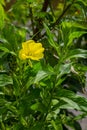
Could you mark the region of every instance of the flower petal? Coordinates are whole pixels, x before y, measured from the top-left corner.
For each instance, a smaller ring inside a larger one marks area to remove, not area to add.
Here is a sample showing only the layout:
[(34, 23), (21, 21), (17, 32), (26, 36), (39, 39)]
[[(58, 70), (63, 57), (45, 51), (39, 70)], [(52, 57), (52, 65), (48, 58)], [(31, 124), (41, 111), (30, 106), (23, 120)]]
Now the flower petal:
[(22, 48), (19, 52), (19, 58), (25, 60), (26, 58), (25, 52)]
[(28, 58), (34, 60), (38, 60), (42, 58), (43, 58), (44, 54), (43, 55), (44, 49), (45, 48), (43, 48), (41, 43), (35, 43), (35, 41), (31, 40), (27, 41), (22, 43), (22, 48), (24, 48), (20, 50), (19, 55), (20, 59), (24, 59), (23, 60)]

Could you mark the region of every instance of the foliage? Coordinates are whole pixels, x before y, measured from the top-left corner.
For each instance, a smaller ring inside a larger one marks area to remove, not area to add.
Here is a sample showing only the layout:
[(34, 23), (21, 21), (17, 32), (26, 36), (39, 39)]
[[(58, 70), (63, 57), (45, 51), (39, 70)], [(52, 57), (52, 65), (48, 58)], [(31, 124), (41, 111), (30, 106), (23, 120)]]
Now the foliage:
[[(87, 77), (86, 73), (87, 69), (87, 38), (86, 40), (87, 34), (87, 12), (87, 0), (64, 0), (60, 1), (54, 0), (17, 0), (1, 0), (0, 3), (0, 130), (63, 130), (68, 130), (69, 127), (73, 130), (81, 130), (81, 126), (77, 121), (87, 116), (87, 98), (77, 93), (86, 93), (85, 88)], [(29, 57), (24, 59), (25, 60), (20, 59), (19, 54), (20, 51), (23, 46), (23, 43), (27, 43), (28, 40), (33, 41), (32, 47), (30, 47), (30, 51), (26, 47), (22, 49), (23, 51), (23, 55), (27, 53), (30, 57), (32, 51), (32, 55), (38, 54), (38, 60), (33, 59)], [(75, 116), (70, 110), (74, 110), (82, 112), (79, 115)], [(44, 58), (42, 53), (44, 50)]]

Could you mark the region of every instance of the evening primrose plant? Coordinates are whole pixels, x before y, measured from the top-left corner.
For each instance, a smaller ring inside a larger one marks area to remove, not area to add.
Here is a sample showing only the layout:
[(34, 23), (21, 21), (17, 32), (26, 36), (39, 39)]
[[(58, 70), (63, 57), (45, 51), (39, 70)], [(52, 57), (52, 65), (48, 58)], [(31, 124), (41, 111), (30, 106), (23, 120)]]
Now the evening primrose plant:
[[(83, 1), (84, 0), (68, 0), (61, 1), (55, 0), (51, 1), (43, 0), (24, 0), (26, 1), (21, 0), (17, 1), (13, 0), (8, 1), (0, 0), (0, 10), (3, 10), (0, 17), (0, 66), (0, 130), (69, 130), (69, 128), (73, 130), (82, 130), (80, 123), (78, 121), (87, 116), (87, 106), (86, 89), (85, 91), (87, 77), (86, 73), (87, 69), (87, 56), (86, 41), (87, 31), (86, 12), (87, 0)], [(81, 114), (75, 115), (73, 114), (73, 110), (80, 113)], [(76, 14), (77, 10), (81, 15)], [(59, 2), (57, 5), (54, 3)], [(61, 4), (61, 10), (59, 9)], [(19, 16), (22, 14), (22, 17)]]

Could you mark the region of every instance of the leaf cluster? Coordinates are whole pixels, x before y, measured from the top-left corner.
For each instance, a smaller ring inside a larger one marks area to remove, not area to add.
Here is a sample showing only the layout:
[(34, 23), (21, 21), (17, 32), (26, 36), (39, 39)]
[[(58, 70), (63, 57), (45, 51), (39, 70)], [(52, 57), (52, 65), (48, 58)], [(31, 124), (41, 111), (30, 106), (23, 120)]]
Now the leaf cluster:
[[(78, 121), (87, 116), (87, 101), (86, 94), (87, 94), (85, 89), (87, 84), (87, 26), (86, 28), (87, 22), (87, 0), (83, 1), (84, 0), (47, 0), (10, 0), (1, 0), (0, 3), (0, 130), (63, 130), (68, 130), (69, 127), (73, 130), (81, 130), (81, 127)], [(19, 59), (19, 51), (22, 46), (22, 42), (29, 40), (29, 38), (41, 43), (45, 49), (44, 58), (39, 61), (32, 61), (29, 59), (23, 61)], [(77, 116), (73, 114), (72, 109), (81, 113)]]

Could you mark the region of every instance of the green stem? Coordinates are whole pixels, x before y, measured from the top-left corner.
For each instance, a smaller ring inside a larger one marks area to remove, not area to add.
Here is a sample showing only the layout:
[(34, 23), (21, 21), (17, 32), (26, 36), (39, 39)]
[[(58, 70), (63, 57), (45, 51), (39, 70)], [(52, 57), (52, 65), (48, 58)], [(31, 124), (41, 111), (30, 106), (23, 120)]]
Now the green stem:
[(31, 20), (31, 24), (33, 32), (34, 35), (34, 25), (33, 16), (32, 7), (29, 5), (30, 16)]
[[(56, 85), (55, 87), (55, 83), (54, 82), (53, 87), (50, 93), (51, 94), (50, 99), (48, 104), (47, 111), (44, 117), (43, 116), (43, 121), (46, 122), (46, 119), (48, 114), (51, 109), (51, 104), (53, 97), (53, 93), (55, 89)], [(45, 123), (44, 124), (45, 126)]]
[(54, 16), (55, 19), (55, 15), (52, 7), (50, 0), (49, 2), (49, 6), (53, 16)]

